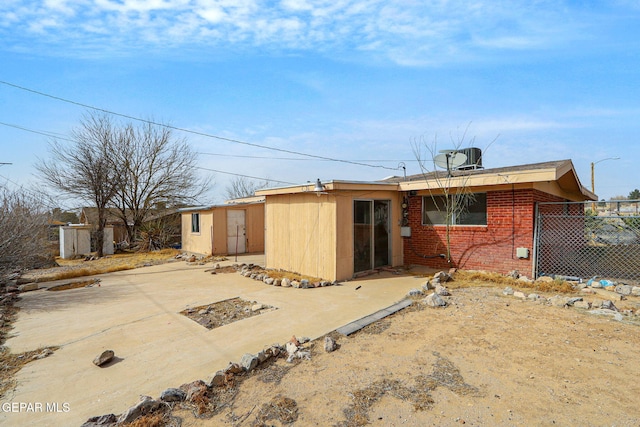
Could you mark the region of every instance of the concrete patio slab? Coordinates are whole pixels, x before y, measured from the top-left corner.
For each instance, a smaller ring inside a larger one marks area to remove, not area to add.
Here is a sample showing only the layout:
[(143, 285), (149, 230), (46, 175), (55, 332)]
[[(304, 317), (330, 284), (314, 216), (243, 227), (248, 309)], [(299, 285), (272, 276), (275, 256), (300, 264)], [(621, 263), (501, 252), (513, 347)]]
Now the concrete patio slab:
[[(314, 339), (370, 315), (382, 316), (385, 309), (402, 300), (410, 289), (419, 286), (425, 279), (384, 273), (335, 286), (312, 289), (300, 289), (269, 286), (234, 273), (212, 275), (205, 272), (211, 265), (199, 266), (176, 262), (162, 265), (102, 275), (100, 286), (53, 292), (43, 289), (22, 294), (19, 315), (7, 345), (14, 354), (46, 346), (61, 346), (52, 356), (28, 363), (16, 376), (18, 387), (0, 403), (0, 424), (16, 426), (49, 425), (80, 425), (91, 416), (123, 412), (138, 401), (139, 395), (158, 397), (164, 389), (199, 379), (206, 379), (232, 361), (239, 361), (244, 353), (256, 353), (272, 343), (284, 344), (293, 335)], [(236, 297), (274, 306), (277, 310), (210, 330), (178, 313), (185, 309)], [(94, 357), (107, 349), (115, 350), (116, 360), (105, 367), (99, 368), (92, 364)], [(262, 264), (263, 256), (241, 256), (238, 261)], [(221, 266), (234, 264), (227, 260)]]

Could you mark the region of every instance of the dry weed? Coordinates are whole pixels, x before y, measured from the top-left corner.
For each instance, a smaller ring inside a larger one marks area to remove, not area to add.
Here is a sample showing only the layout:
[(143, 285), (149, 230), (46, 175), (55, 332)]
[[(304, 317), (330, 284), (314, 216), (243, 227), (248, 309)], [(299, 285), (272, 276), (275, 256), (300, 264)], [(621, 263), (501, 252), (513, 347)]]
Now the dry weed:
[(426, 410), (432, 408), (435, 402), (430, 393), (440, 386), (445, 387), (457, 394), (478, 397), (483, 396), (477, 388), (465, 382), (459, 370), (453, 363), (434, 352), (437, 358), (434, 364), (432, 373), (428, 375), (422, 375), (415, 378), (415, 387), (406, 387), (401, 381), (386, 379), (376, 382), (365, 388), (351, 393), (353, 402), (351, 406), (343, 411), (347, 420), (337, 425), (341, 427), (358, 427), (370, 424), (368, 416), (369, 409), (384, 395), (389, 395), (406, 402), (410, 402), (416, 411)]
[(439, 385), (447, 388), (458, 395), (468, 395), (480, 398), (481, 394), (478, 388), (470, 385), (465, 382), (458, 368), (453, 363), (436, 352), (434, 354), (437, 358), (434, 364), (432, 373), (426, 376), (420, 376), (416, 378), (416, 384), (418, 389), (429, 392), (435, 390)]
[(61, 266), (44, 271), (33, 270), (24, 276), (32, 276), (34, 280), (40, 282), (44, 281), (61, 280), (120, 271), (128, 270), (144, 266), (145, 265), (163, 263), (173, 258), (180, 252), (173, 249), (164, 249), (164, 250), (142, 253), (120, 253), (89, 261), (83, 259), (69, 260), (58, 258), (55, 261)]
[(6, 393), (15, 388), (16, 384), (14, 377), (15, 374), (27, 364), (32, 361), (47, 357), (60, 348), (55, 346), (49, 347), (42, 347), (38, 349), (18, 354), (14, 354), (6, 347), (2, 346), (0, 349), (0, 398), (4, 397)]
[(275, 385), (279, 385), (282, 380), (289, 372), (293, 366), (292, 364), (285, 365), (276, 363), (272, 363), (271, 365), (260, 370), (257, 377), (258, 380), (264, 383), (271, 383)]
[(493, 272), (469, 271), (459, 270), (453, 276), (454, 280), (446, 283), (446, 286), (452, 289), (459, 288), (479, 287), (508, 286), (519, 289), (530, 289), (538, 292), (557, 293), (574, 293), (576, 290), (572, 284), (566, 281), (558, 279), (551, 281), (542, 281), (538, 280), (533, 282), (518, 280), (512, 277)]
[(260, 427), (267, 426), (266, 422), (270, 420), (276, 420), (285, 425), (294, 423), (298, 417), (298, 411), (297, 402), (290, 398), (281, 395), (277, 395), (268, 403), (263, 404), (252, 425), (252, 427)]

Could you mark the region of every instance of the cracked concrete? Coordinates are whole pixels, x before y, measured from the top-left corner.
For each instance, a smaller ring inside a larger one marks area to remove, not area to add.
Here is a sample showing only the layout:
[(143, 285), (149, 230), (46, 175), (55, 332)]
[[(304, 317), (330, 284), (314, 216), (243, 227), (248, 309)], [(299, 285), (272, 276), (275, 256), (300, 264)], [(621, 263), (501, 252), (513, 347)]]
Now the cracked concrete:
[[(255, 353), (272, 343), (284, 343), (293, 335), (317, 338), (402, 300), (410, 288), (418, 287), (425, 280), (407, 276), (395, 276), (385, 273), (336, 286), (314, 289), (296, 289), (269, 286), (234, 273), (211, 275), (203, 272), (211, 266), (192, 266), (181, 262), (101, 275), (101, 285), (52, 293), (43, 289), (23, 294), (19, 306), (21, 310), (7, 345), (14, 354), (44, 346), (61, 346), (52, 356), (27, 364), (16, 376), (18, 387), (0, 403), (41, 403), (43, 411), (11, 411), (11, 407), (0, 405), (0, 423), (11, 425), (79, 425), (91, 416), (109, 413), (121, 413), (136, 402), (141, 394), (157, 397), (165, 389), (198, 379), (205, 379), (232, 361), (239, 361), (244, 353)], [(185, 309), (228, 299), (237, 297), (279, 307), (274, 311), (210, 330), (178, 313)], [(116, 360), (106, 367), (98, 368), (92, 364), (93, 358), (107, 348), (115, 351)], [(264, 256), (246, 255), (238, 261), (262, 264)], [(233, 264), (229, 260), (221, 266)]]

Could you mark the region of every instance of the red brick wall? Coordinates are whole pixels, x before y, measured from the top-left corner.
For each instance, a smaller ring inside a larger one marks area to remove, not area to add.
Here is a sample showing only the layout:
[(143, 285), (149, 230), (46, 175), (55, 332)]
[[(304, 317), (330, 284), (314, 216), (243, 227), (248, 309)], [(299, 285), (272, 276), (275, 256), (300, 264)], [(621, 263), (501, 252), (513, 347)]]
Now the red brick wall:
[[(470, 270), (485, 270), (505, 273), (515, 269), (524, 275), (531, 276), (532, 266), (535, 202), (540, 201), (563, 201), (559, 198), (533, 189), (487, 192), (487, 226), (452, 226), (450, 230), (451, 250), (451, 264), (447, 263), (446, 258), (424, 258), (428, 256), (446, 254), (446, 226), (438, 226), (422, 225), (422, 196), (409, 197), (409, 224), (411, 228), (411, 238), (404, 238), (404, 259), (406, 264), (414, 264), (440, 268), (455, 267)], [(519, 259), (515, 254), (518, 247), (529, 248), (529, 259)]]

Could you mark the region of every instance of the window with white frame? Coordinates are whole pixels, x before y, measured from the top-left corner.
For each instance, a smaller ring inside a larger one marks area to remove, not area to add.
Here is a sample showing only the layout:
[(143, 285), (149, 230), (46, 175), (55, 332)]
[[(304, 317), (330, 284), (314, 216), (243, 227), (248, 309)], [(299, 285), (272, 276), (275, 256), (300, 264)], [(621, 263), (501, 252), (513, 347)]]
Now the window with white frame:
[(198, 213), (192, 213), (191, 218), (191, 232), (194, 233), (200, 233), (200, 214)]
[(422, 221), (423, 225), (447, 225), (447, 212), (450, 212), (451, 220), (451, 225), (487, 225), (487, 216), (486, 193), (472, 193), (474, 194), (423, 196), (422, 211)]

